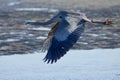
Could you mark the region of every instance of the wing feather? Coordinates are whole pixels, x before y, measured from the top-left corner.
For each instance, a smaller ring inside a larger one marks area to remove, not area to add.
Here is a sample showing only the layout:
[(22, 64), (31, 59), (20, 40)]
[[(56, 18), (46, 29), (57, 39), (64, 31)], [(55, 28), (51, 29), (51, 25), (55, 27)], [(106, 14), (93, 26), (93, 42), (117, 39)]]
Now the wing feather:
[(78, 23), (78, 28), (77, 28), (68, 36), (66, 40), (62, 41), (57, 40), (55, 37), (53, 37), (49, 48), (47, 54), (44, 59), (44, 62), (51, 63), (51, 65), (54, 61), (55, 62), (66, 54), (67, 50), (68, 52), (70, 48), (76, 43), (80, 36), (84, 31), (85, 26), (85, 22), (86, 21), (82, 20)]
[(41, 49), (41, 52), (44, 52), (48, 49), (52, 39), (54, 34), (59, 26), (59, 24), (62, 22), (58, 22), (51, 28), (50, 32), (49, 32), (47, 37)]

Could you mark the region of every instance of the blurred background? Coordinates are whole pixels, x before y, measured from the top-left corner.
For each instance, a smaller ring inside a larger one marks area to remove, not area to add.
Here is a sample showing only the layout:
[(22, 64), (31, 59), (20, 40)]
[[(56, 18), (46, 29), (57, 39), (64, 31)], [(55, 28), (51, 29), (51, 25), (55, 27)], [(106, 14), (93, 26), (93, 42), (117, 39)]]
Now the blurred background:
[(100, 25), (86, 24), (86, 29), (82, 36), (80, 38), (78, 42), (73, 47), (73, 49), (77, 49), (81, 50), (86, 49), (84, 50), (93, 49), (103, 48), (101, 49), (110, 48), (119, 48), (120, 46), (120, 0), (0, 0), (0, 55), (20, 54), (28, 53), (32, 53), (35, 51), (39, 51), (42, 45), (45, 38), (46, 38), (47, 34), (50, 29), (52, 25), (44, 26), (38, 26), (22, 25), (19, 24), (23, 24), (26, 20), (33, 21), (39, 21), (43, 22), (48, 20), (55, 15), (58, 11), (62, 10), (79, 11), (84, 13), (89, 17), (87, 18), (94, 19), (103, 20), (110, 19), (112, 20), (114, 24), (110, 25)]

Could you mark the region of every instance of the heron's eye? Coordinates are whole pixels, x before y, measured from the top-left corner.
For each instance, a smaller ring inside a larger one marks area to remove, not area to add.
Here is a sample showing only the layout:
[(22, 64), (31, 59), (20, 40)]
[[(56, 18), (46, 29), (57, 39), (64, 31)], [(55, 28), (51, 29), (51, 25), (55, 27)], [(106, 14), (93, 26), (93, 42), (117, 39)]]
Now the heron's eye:
[(62, 16), (59, 16), (59, 18), (62, 18)]

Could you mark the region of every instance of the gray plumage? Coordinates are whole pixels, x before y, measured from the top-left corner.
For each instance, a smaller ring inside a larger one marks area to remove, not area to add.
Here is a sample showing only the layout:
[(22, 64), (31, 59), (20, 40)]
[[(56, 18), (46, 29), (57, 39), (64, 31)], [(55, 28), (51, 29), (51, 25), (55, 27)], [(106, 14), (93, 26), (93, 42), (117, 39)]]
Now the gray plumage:
[(84, 31), (86, 22), (95, 23), (110, 24), (111, 24), (111, 21), (107, 20), (106, 22), (98, 21), (94, 21), (89, 19), (84, 15), (86, 14), (81, 13), (77, 13), (64, 11), (60, 11), (58, 14), (48, 21), (43, 23), (39, 22), (27, 22), (27, 24), (36, 25), (46, 25), (50, 24), (54, 22), (56, 23), (51, 29), (44, 43), (42, 48), (41, 49), (42, 52), (46, 52), (44, 51), (48, 50), (47, 53), (47, 54), (43, 60), (48, 63), (52, 63), (55, 62), (66, 54), (69, 49), (72, 48), (72, 47), (77, 41), (81, 35)]

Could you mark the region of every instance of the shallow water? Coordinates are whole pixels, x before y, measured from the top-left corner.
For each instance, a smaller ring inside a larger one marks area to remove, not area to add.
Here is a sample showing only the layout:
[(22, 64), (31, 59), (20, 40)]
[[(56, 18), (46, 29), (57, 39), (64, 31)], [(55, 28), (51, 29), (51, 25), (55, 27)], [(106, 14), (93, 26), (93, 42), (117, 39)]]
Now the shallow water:
[(44, 59), (45, 54), (37, 52), (35, 54), (21, 55), (3, 56), (0, 57), (0, 80), (27, 80), (25, 79), (32, 80), (120, 80), (120, 57), (119, 59), (120, 54), (120, 50), (119, 48), (117, 49), (103, 49), (85, 50), (71, 50), (61, 59), (56, 63), (52, 64), (47, 64), (42, 61), (43, 57)]

